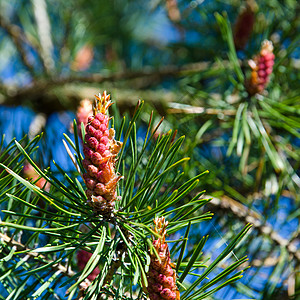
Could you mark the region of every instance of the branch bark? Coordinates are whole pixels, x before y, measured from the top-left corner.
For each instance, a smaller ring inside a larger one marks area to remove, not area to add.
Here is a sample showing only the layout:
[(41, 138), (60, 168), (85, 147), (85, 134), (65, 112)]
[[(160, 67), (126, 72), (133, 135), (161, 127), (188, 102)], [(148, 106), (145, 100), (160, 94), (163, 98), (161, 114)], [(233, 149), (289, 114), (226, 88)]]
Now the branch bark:
[(144, 77), (156, 78), (161, 79), (167, 77), (174, 77), (188, 73), (195, 73), (203, 71), (209, 68), (217, 69), (225, 66), (220, 64), (207, 62), (199, 62), (178, 66), (174, 65), (166, 66), (156, 69), (150, 67), (146, 67), (142, 70), (136, 71), (127, 71), (105, 75), (103, 74), (93, 74), (81, 76), (71, 76), (63, 78), (53, 78), (45, 80), (40, 80), (35, 82), (30, 86), (23, 88), (13, 87), (2, 85), (2, 92), (5, 98), (4, 102), (17, 104), (21, 105), (25, 98), (35, 98), (48, 93), (51, 89), (60, 87), (71, 84), (75, 84), (94, 83), (98, 84), (106, 82), (114, 82), (126, 80), (138, 79)]
[[(242, 204), (232, 199), (227, 196), (223, 196), (222, 198), (218, 198), (212, 197), (212, 199), (207, 206), (213, 206), (212, 210), (217, 210), (223, 213), (225, 212), (229, 212), (233, 214), (244, 223), (251, 223), (256, 230), (261, 234), (269, 237), (273, 242), (273, 243), (285, 248), (292, 257), (296, 260), (299, 265), (300, 261), (300, 252), (294, 244), (294, 240), (290, 240), (286, 239), (281, 236), (269, 225), (264, 223), (261, 219), (260, 215), (248, 208)], [(207, 198), (211, 196), (206, 195)], [(297, 235), (299, 236), (300, 231)]]
[[(0, 239), (5, 242), (5, 243), (11, 247), (16, 247), (17, 252), (18, 251), (26, 251), (26, 254), (32, 258), (40, 258), (40, 262), (44, 264), (48, 264), (53, 262), (45, 257), (45, 256), (39, 253), (37, 253), (27, 247), (21, 243), (16, 241), (7, 235), (2, 233), (0, 233)], [(51, 267), (54, 272), (58, 272), (62, 273), (68, 277), (73, 277), (76, 273), (70, 268), (68, 268), (59, 263), (52, 265)], [(90, 281), (87, 279), (81, 283), (80, 286), (85, 286), (86, 284), (90, 285)]]

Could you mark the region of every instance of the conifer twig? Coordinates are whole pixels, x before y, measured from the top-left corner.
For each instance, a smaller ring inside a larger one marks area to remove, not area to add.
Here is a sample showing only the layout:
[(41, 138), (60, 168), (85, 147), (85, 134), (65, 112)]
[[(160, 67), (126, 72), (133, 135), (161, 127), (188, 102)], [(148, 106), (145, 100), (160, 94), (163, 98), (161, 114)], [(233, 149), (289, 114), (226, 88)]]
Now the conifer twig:
[[(35, 252), (27, 247), (21, 243), (16, 241), (7, 235), (2, 233), (0, 233), (0, 239), (6, 243), (8, 245), (12, 247), (16, 247), (16, 250), (19, 251), (26, 252), (27, 255), (32, 258), (40, 258), (39, 262), (44, 264), (48, 264), (52, 263), (52, 261), (48, 259), (43, 255), (39, 253)], [(68, 267), (68, 268), (59, 263), (51, 265), (52, 270), (54, 271), (58, 271), (68, 277), (72, 277), (76, 274), (72, 269)], [(79, 286), (83, 286), (90, 283), (88, 279), (85, 279)]]
[(215, 109), (202, 107), (196, 106), (188, 106), (190, 107), (185, 107), (179, 108), (175, 107), (171, 107), (168, 109), (168, 113), (173, 114), (178, 113), (193, 114), (197, 114), (216, 115), (221, 114), (229, 116), (235, 116), (236, 114), (236, 110), (232, 109), (233, 110), (225, 109), (226, 110), (220, 109)]
[[(288, 253), (297, 260), (298, 264), (300, 261), (300, 252), (294, 244), (292, 240), (290, 241), (282, 237), (269, 225), (263, 223), (260, 217), (257, 213), (238, 202), (232, 199), (227, 196), (223, 196), (221, 199), (219, 198), (212, 197), (212, 200), (208, 204), (208, 206), (212, 205), (222, 212), (227, 211), (231, 212), (233, 214), (245, 223), (249, 223), (253, 224), (253, 228), (254, 228), (263, 235), (268, 236), (276, 244), (287, 249)], [(210, 196), (205, 195), (209, 198)]]
[[(30, 97), (31, 96), (38, 95), (46, 91), (52, 87), (56, 87), (72, 83), (102, 83), (107, 81), (112, 82), (124, 80), (129, 80), (144, 77), (150, 77), (163, 78), (171, 76), (176, 76), (182, 73), (195, 73), (209, 69), (217, 69), (221, 67), (218, 63), (204, 62), (197, 62), (180, 66), (174, 65), (165, 66), (160, 68), (155, 69), (150, 67), (145, 67), (141, 70), (137, 71), (130, 71), (128, 70), (116, 73), (112, 73), (107, 75), (99, 74), (93, 74), (81, 76), (73, 76), (57, 78), (53, 78), (46, 80), (41, 80), (28, 87), (19, 89), (14, 93), (14, 97), (26, 96)], [(227, 63), (223, 62), (222, 68), (225, 66), (229, 68), (231, 66)], [(5, 91), (4, 89), (5, 94), (10, 94)]]

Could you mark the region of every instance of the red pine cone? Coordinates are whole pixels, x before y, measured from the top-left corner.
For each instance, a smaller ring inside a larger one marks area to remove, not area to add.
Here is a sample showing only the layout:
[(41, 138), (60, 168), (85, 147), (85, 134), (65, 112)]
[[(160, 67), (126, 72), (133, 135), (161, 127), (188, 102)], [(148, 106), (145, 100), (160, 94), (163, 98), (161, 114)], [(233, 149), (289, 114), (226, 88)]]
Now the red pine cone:
[(94, 115), (89, 117), (86, 129), (85, 142), (83, 148), (85, 158), (83, 161), (83, 166), (87, 172), (84, 174), (84, 178), (87, 188), (86, 194), (87, 194), (89, 204), (94, 208), (94, 210), (103, 214), (111, 212), (114, 208), (117, 197), (116, 189), (117, 183), (121, 177), (116, 175), (114, 166), (115, 166), (116, 157), (123, 143), (114, 140), (115, 131), (108, 128), (109, 118), (105, 113), (111, 104), (110, 99), (110, 95), (106, 95), (106, 90), (102, 96), (96, 97), (96, 100), (94, 108)]
[(36, 181), (35, 184), (37, 186), (40, 188), (46, 190), (44, 191), (49, 191), (50, 189), (50, 183), (48, 182), (43, 178), (42, 177), (38, 180), (39, 176), (40, 177), (38, 173), (35, 170), (32, 165), (27, 162), (25, 162), (23, 167), (23, 171), (24, 177), (30, 179), (28, 180)]
[(86, 44), (82, 46), (76, 54), (75, 58), (71, 65), (71, 68), (76, 71), (82, 71), (87, 70), (90, 66), (94, 57), (94, 51), (92, 46), (88, 44)]
[(159, 260), (155, 253), (151, 253), (151, 260), (149, 268), (149, 272), (147, 274), (148, 286), (147, 288), (149, 295), (150, 300), (180, 300), (180, 294), (176, 285), (176, 272), (172, 269), (170, 255), (168, 246), (165, 240), (166, 232), (166, 228), (168, 224), (164, 217), (154, 219), (155, 226), (154, 231), (161, 235), (161, 239), (153, 240), (153, 245), (160, 259)]
[(244, 49), (252, 33), (255, 22), (255, 14), (257, 10), (257, 5), (255, 1), (256, 0), (247, 0), (246, 3), (245, 7), (243, 7), (241, 11), (238, 16), (238, 17), (234, 26), (234, 43), (237, 50), (239, 50)]
[[(88, 262), (92, 255), (93, 254), (84, 250), (79, 250), (77, 253), (77, 263), (79, 270), (83, 270)], [(100, 272), (99, 268), (97, 266), (89, 275), (87, 278), (92, 281), (93, 280), (95, 279)]]
[(181, 15), (178, 7), (177, 0), (166, 0), (166, 7), (168, 15), (171, 21), (175, 22), (179, 22), (181, 18)]
[(271, 41), (265, 40), (262, 44), (261, 50), (259, 55), (258, 55), (252, 60), (248, 62), (252, 70), (250, 79), (247, 80), (246, 84), (246, 88), (249, 94), (252, 95), (263, 92), (265, 88), (269, 81), (269, 78), (273, 70), (274, 61), (275, 57), (273, 53), (273, 46)]

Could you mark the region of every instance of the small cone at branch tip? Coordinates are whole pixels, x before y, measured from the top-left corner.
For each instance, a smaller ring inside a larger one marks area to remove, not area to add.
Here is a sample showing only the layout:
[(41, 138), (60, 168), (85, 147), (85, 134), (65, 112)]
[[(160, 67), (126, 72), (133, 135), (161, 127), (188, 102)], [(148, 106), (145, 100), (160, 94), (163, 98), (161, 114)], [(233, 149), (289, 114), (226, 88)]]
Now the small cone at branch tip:
[(166, 7), (168, 15), (171, 21), (175, 22), (179, 22), (181, 19), (181, 15), (178, 7), (177, 0), (166, 0)]
[(48, 192), (50, 189), (50, 183), (45, 180), (44, 178), (39, 175), (30, 163), (26, 162), (25, 161), (23, 168), (23, 173), (24, 177), (30, 180), (35, 181), (35, 185), (39, 187), (41, 189), (43, 189)]
[(70, 68), (76, 71), (82, 71), (87, 70), (90, 66), (94, 57), (94, 51), (92, 46), (88, 44), (84, 45), (83, 45), (76, 54), (75, 56), (75, 60), (73, 61)]
[[(82, 271), (85, 267), (92, 255), (93, 254), (84, 250), (80, 249), (77, 253), (77, 265), (79, 270)], [(100, 272), (100, 271), (99, 267), (96, 267), (88, 276), (87, 278), (92, 281), (95, 279)]]
[[(77, 266), (79, 270), (80, 271), (84, 270), (84, 269), (91, 258), (92, 257), (92, 253), (84, 250), (80, 248), (77, 252), (76, 256), (77, 262)], [(90, 281), (93, 281), (97, 276), (100, 272), (100, 270), (98, 266), (96, 266), (93, 270), (88, 276), (87, 279), (88, 279), (85, 283), (85, 285), (81, 286), (81, 290), (85, 290), (89, 285)], [(79, 228), (80, 231), (84, 234), (86, 234), (90, 232), (91, 228), (95, 228), (94, 227), (91, 223), (86, 223), (88, 224), (81, 224)]]
[(89, 203), (97, 213), (108, 214), (114, 210), (115, 203), (118, 199), (116, 191), (117, 183), (122, 178), (115, 173), (115, 169), (116, 157), (122, 147), (122, 143), (114, 139), (115, 134), (114, 129), (108, 127), (109, 125), (108, 109), (111, 105), (110, 96), (105, 90), (102, 95), (97, 96), (93, 106), (93, 115), (89, 117), (86, 127), (86, 132), (83, 150), (85, 157), (82, 164), (87, 172), (83, 175), (87, 188), (86, 193)]
[(273, 45), (271, 41), (265, 40), (262, 44), (260, 52), (253, 60), (249, 60), (248, 64), (252, 70), (251, 73), (251, 77), (246, 81), (245, 86), (249, 94), (253, 95), (257, 93), (262, 93), (265, 89), (270, 79), (270, 75), (272, 74), (274, 62), (275, 57), (273, 53)]
[(249, 0), (245, 1), (245, 6), (243, 6), (238, 16), (233, 29), (234, 43), (237, 50), (241, 50), (244, 49), (250, 38), (251, 34), (252, 34), (255, 22), (255, 15), (258, 9), (257, 3), (253, 0)]
[(150, 300), (180, 300), (180, 294), (176, 285), (176, 272), (172, 268), (172, 266), (169, 249), (168, 245), (165, 240), (166, 234), (166, 228), (168, 224), (164, 217), (154, 219), (154, 231), (161, 236), (157, 239), (153, 239), (153, 245), (158, 255), (157, 257), (156, 253), (150, 253), (151, 259), (149, 269), (147, 276), (148, 284), (147, 291), (149, 295)]

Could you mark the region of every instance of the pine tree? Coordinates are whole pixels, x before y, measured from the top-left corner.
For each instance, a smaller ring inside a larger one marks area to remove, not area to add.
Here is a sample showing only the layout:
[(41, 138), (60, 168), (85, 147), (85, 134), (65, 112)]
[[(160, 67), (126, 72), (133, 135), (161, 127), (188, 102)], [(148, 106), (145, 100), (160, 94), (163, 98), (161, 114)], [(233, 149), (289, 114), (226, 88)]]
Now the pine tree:
[[(37, 1), (1, 0), (0, 5), (0, 126), (1, 130), (0, 159), (1, 208), (0, 299), (106, 298), (137, 299), (161, 297), (178, 298), (177, 288), (181, 299), (297, 299), (299, 295), (299, 137), (299, 1), (259, 0), (229, 1), (186, 1), (182, 0), (132, 1)], [(100, 101), (112, 94), (113, 105), (102, 110)], [(100, 94), (92, 111), (93, 96), (106, 89), (108, 94)], [(162, 281), (148, 286), (156, 278)]]

